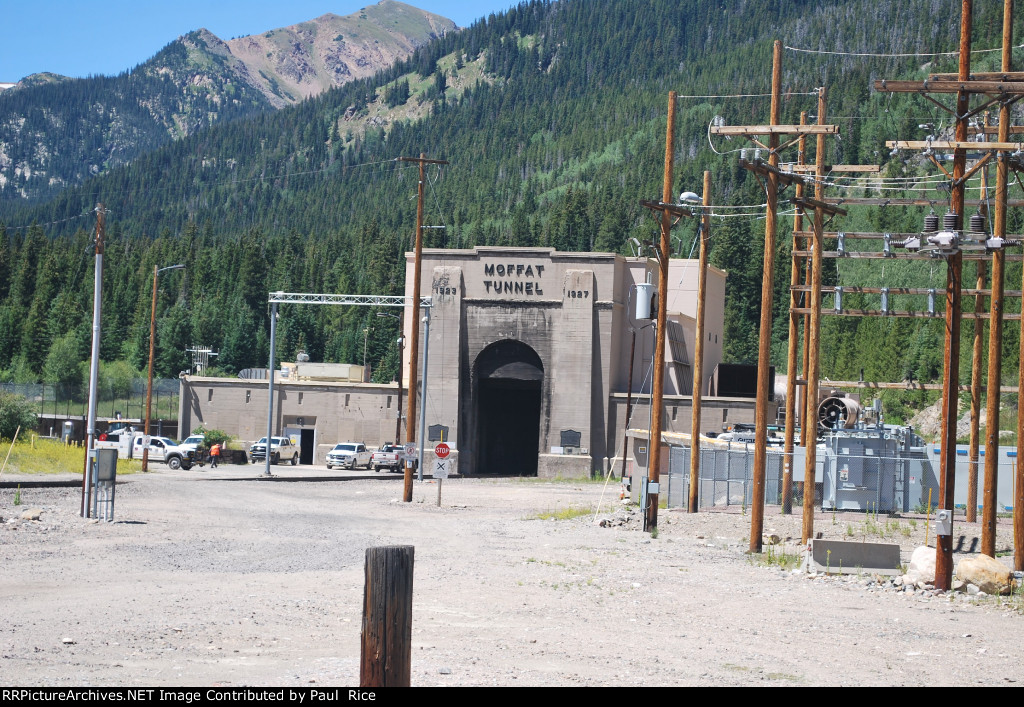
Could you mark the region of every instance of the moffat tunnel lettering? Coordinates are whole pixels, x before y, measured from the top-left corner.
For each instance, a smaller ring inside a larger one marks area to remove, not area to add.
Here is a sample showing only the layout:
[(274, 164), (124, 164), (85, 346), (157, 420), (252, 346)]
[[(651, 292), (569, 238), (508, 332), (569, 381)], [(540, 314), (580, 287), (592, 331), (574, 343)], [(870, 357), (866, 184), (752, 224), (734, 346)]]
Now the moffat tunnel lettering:
[(539, 282), (533, 281), (542, 279), (545, 266), (541, 265), (506, 263), (497, 264), (491, 263), (484, 263), (485, 276), (491, 278), (510, 278), (505, 280), (493, 279), (484, 279), (483, 283), (487, 293), (532, 296), (540, 296), (544, 294)]

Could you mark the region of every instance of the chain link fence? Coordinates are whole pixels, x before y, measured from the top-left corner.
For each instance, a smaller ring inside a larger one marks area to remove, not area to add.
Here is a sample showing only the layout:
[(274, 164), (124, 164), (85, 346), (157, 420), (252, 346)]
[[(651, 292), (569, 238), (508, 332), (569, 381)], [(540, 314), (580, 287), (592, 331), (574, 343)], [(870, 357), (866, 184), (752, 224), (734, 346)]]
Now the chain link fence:
[[(27, 384), (1, 383), (0, 389), (23, 396), (34, 405), (38, 416), (51, 419), (83, 417), (87, 414), (88, 400), (88, 387), (84, 385), (54, 384)], [(125, 419), (144, 419), (145, 413), (147, 378), (136, 378), (127, 383), (99, 385), (96, 416), (114, 418), (119, 416)], [(151, 419), (178, 420), (179, 380), (173, 379), (154, 379), (151, 410)]]
[[(891, 513), (907, 512), (926, 504), (928, 491), (937, 489), (937, 482), (932, 463), (917, 439), (905, 440), (887, 436), (834, 436), (817, 448), (814, 506), (824, 510), (849, 510)], [(730, 443), (726, 445), (701, 446), (698, 507), (734, 506), (750, 506), (753, 499), (754, 444)], [(668, 507), (688, 507), (691, 447), (671, 446), (668, 491)], [(765, 478), (765, 504), (781, 506), (786, 457), (781, 448), (768, 447), (767, 452)], [(797, 447), (789, 460), (792, 470), (792, 505), (798, 507), (803, 503), (805, 450)]]

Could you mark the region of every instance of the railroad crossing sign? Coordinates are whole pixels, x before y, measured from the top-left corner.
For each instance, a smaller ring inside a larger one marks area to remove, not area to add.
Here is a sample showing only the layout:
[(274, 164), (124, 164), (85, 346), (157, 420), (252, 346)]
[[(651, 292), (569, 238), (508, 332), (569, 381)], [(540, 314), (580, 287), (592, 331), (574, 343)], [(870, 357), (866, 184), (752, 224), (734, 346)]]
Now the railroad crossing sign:
[(443, 479), (448, 478), (451, 460), (438, 458), (434, 460), (433, 477), (435, 479)]
[(449, 456), (450, 452), (449, 446), (446, 443), (442, 442), (437, 444), (434, 451), (437, 458), (441, 459), (445, 459)]

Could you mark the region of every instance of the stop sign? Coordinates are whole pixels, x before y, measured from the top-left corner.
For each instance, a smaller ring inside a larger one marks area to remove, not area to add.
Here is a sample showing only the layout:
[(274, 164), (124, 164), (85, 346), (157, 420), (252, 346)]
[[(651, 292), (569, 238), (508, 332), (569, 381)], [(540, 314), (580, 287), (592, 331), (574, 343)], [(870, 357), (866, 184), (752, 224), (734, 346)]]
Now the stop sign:
[(435, 446), (435, 455), (439, 458), (443, 459), (448, 457), (450, 452), (449, 446), (446, 443), (442, 442)]

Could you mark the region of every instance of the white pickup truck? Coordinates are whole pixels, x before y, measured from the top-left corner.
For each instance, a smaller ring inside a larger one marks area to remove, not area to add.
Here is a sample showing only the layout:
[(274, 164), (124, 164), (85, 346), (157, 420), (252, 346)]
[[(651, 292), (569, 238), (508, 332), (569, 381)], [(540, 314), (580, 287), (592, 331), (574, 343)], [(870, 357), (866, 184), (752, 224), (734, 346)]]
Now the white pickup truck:
[(401, 469), (403, 447), (391, 444), (383, 444), (380, 449), (372, 453), (370, 465), (374, 468), (375, 472), (379, 472), (383, 469), (387, 469), (391, 471), (400, 471)]
[[(272, 464), (290, 463), (293, 467), (297, 465), (299, 460), (299, 450), (289, 437), (272, 437), (270, 459)], [(254, 464), (266, 460), (267, 437), (263, 437), (249, 449), (250, 460)]]
[(329, 470), (335, 467), (353, 469), (360, 467), (369, 468), (371, 464), (371, 454), (363, 443), (341, 442), (328, 452), (326, 459), (326, 465)]
[[(170, 469), (175, 470), (181, 468), (188, 470), (196, 463), (194, 450), (179, 448), (171, 438), (151, 436), (148, 455), (149, 460), (164, 462)], [(145, 435), (136, 435), (134, 440), (132, 457), (142, 459), (144, 449)]]

